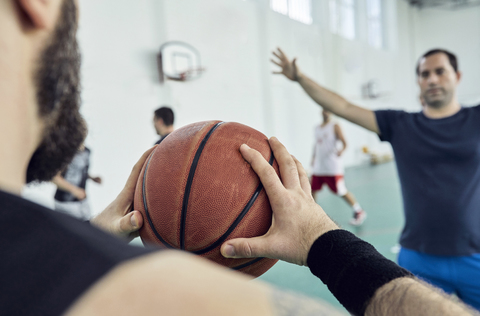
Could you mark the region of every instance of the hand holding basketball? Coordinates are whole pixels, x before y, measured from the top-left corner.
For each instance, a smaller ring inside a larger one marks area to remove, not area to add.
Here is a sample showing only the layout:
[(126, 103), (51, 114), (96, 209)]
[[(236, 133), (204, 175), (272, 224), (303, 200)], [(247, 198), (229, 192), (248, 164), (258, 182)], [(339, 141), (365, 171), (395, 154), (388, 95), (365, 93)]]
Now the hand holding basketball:
[(133, 198), (134, 196), (136, 183), (143, 165), (155, 146), (144, 153), (137, 163), (135, 164), (124, 188), (114, 201), (101, 213), (92, 219), (90, 223), (108, 232), (121, 237), (126, 237), (129, 241), (138, 236), (138, 231), (143, 224), (143, 218), (139, 211), (133, 210)]
[(240, 150), (244, 158), (252, 167), (259, 177), (269, 198), (273, 213), (272, 225), (266, 234), (260, 237), (250, 238), (241, 238), (229, 240), (222, 245), (221, 252), (225, 257), (234, 258), (264, 257), (278, 259), (300, 265), (306, 265), (308, 253), (313, 242), (325, 232), (338, 228), (334, 222), (330, 219), (319, 205), (313, 200), (307, 174), (300, 162), (290, 155), (284, 146), (275, 138), (271, 138), (269, 142), (279, 165), (282, 181), (261, 154), (245, 145), (241, 146)]

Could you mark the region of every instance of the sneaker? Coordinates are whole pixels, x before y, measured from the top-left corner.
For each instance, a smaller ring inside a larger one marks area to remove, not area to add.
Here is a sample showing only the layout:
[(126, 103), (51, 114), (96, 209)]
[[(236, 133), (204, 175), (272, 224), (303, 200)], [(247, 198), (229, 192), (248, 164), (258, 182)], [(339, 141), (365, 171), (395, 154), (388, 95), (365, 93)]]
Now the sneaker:
[(366, 218), (367, 218), (367, 214), (366, 212), (362, 210), (363, 211), (355, 212), (354, 216), (350, 221), (349, 223), (354, 226), (358, 226), (362, 225)]

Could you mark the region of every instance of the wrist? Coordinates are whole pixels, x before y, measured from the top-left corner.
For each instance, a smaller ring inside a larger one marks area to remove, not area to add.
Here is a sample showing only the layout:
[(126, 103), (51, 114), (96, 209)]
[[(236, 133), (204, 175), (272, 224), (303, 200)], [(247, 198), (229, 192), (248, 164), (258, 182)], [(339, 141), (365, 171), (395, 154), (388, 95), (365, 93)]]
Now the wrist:
[(323, 216), (319, 216), (319, 220), (313, 223), (313, 224), (310, 228), (309, 232), (304, 236), (306, 236), (304, 242), (305, 247), (305, 252), (304, 259), (301, 265), (308, 266), (307, 261), (310, 251), (312, 247), (316, 240), (317, 240), (323, 235), (331, 231), (340, 229), (326, 214), (322, 209)]
[(377, 252), (373, 246), (358, 238), (351, 233), (344, 230), (337, 230), (324, 234), (315, 241), (309, 253), (308, 259), (308, 265), (312, 273), (321, 279), (331, 292), (348, 311), (355, 315), (364, 315), (365, 309), (377, 290), (394, 279), (414, 276), (410, 272), (400, 267)]
[(297, 72), (294, 79), (296, 82), (301, 83), (301, 81), (304, 79), (304, 75), (299, 71), (297, 71)]

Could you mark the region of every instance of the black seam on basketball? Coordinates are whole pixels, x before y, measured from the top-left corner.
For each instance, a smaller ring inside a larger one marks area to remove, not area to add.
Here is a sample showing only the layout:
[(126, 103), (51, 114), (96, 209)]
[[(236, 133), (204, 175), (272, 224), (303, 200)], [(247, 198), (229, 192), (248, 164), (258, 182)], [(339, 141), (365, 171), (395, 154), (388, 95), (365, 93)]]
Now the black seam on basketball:
[(162, 238), (155, 228), (150, 216), (147, 205), (145, 188), (147, 171), (149, 166), (149, 164), (153, 156), (152, 152), (146, 166), (143, 177), (142, 190), (142, 195), (144, 207), (147, 219), (150, 227), (155, 235), (159, 240), (163, 244), (168, 248), (174, 248)]
[[(261, 182), (242, 211), (225, 233), (220, 237), (212, 244), (203, 249), (195, 251), (192, 253), (200, 255), (208, 252), (212, 250), (218, 246), (226, 240), (226, 239), (232, 232), (249, 211), (253, 205), (263, 188), (263, 184), (262, 186)], [(274, 156), (272, 151), (271, 157), (268, 164), (272, 165), (274, 160)]]
[(244, 264), (234, 267), (230, 268), (234, 270), (239, 270), (249, 266), (262, 260), (262, 259), (266, 259), (263, 257), (259, 257), (255, 259)]
[(218, 127), (225, 122), (220, 122), (215, 124), (205, 136), (195, 154), (189, 173), (187, 180), (183, 201), (181, 216), (180, 229), (180, 249), (185, 250), (185, 234), (186, 216), (188, 205), (189, 197), (193, 180), (198, 162), (202, 152), (207, 142), (211, 135)]

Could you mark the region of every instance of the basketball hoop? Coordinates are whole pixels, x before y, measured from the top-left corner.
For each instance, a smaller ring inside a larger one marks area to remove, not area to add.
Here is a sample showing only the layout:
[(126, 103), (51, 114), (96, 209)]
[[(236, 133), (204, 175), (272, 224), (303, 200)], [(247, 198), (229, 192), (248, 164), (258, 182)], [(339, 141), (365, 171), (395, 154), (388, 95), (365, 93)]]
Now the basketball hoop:
[(197, 68), (193, 68), (180, 73), (176, 76), (165, 75), (166, 78), (170, 80), (177, 81), (188, 81), (196, 79), (201, 76), (201, 75), (205, 70), (205, 68), (201, 67)]
[(163, 44), (160, 48), (157, 58), (160, 82), (163, 83), (165, 79), (176, 81), (190, 81), (199, 78), (205, 70), (201, 63), (200, 55), (199, 51), (189, 44), (177, 41), (171, 41)]

